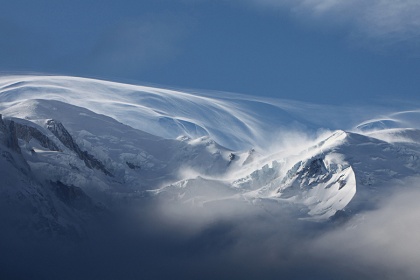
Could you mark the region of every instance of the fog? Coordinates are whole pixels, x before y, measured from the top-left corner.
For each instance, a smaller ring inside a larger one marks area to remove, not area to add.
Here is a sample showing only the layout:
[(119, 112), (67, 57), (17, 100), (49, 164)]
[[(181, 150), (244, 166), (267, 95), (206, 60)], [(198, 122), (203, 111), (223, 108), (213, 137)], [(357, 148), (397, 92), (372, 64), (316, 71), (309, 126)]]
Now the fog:
[[(376, 279), (419, 279), (420, 275), (420, 253), (420, 234), (420, 226), (418, 222), (420, 218), (420, 207), (419, 203), (420, 193), (418, 181), (407, 184), (404, 189), (399, 189), (387, 199), (381, 202), (377, 209), (356, 215), (352, 220), (340, 227), (324, 234), (311, 243), (310, 255), (320, 256), (323, 262), (330, 263), (339, 260), (335, 265), (335, 269), (347, 271), (352, 275), (357, 274), (361, 277)], [(329, 252), (322, 256), (320, 252)]]
[(251, 204), (237, 199), (228, 199), (196, 205), (158, 198), (140, 199), (109, 219), (87, 234), (85, 238), (76, 240), (62, 236), (45, 238), (28, 235), (16, 236), (15, 232), (1, 231), (0, 279), (227, 279), (420, 279), (419, 229), (420, 212), (418, 178), (409, 181), (391, 187), (391, 194), (378, 202), (372, 210), (356, 213), (349, 219), (321, 222), (312, 222), (299, 219), (300, 208), (271, 201)]

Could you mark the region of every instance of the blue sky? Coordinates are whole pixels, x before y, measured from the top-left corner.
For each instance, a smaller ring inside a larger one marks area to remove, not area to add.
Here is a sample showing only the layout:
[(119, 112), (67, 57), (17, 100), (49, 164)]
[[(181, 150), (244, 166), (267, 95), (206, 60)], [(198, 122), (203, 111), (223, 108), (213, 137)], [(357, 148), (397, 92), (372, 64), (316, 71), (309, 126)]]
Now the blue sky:
[(0, 71), (4, 73), (28, 72), (82, 76), (167, 87), (228, 91), (253, 95), (302, 100), (312, 102), (336, 104), (349, 103), (368, 103), (375, 99), (388, 100), (399, 99), (409, 102), (420, 99), (420, 3), (416, 0), (350, 0), (346, 1), (332, 0), (143, 0), (111, 1), (107, 0), (37, 1), (3, 0), (0, 16)]

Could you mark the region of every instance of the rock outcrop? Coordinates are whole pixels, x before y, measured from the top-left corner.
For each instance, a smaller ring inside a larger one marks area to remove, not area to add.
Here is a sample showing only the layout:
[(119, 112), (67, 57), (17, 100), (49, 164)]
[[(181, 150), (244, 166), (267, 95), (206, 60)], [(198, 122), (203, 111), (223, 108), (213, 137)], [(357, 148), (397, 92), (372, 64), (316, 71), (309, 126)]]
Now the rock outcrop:
[(77, 154), (80, 159), (84, 161), (85, 164), (88, 168), (100, 170), (107, 175), (112, 177), (113, 175), (105, 168), (104, 164), (97, 159), (86, 151), (82, 151), (70, 134), (63, 125), (63, 124), (57, 121), (53, 120), (47, 120), (47, 127), (62, 143), (66, 147)]
[(21, 139), (27, 142), (27, 143), (33, 139), (37, 140), (40, 144), (43, 147), (48, 149), (52, 151), (61, 151), (55, 143), (47, 136), (39, 130), (37, 128), (23, 124), (19, 123), (15, 123), (15, 126), (17, 138)]

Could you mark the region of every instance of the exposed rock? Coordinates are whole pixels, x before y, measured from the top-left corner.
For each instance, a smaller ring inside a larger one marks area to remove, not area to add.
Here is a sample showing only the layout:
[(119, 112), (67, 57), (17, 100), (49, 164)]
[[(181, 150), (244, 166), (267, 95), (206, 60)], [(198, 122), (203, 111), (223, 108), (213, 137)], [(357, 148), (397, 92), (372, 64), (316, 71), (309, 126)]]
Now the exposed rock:
[(0, 143), (4, 145), (11, 150), (16, 152), (19, 154), (12, 153), (6, 149), (2, 149), (1, 144), (0, 147), (0, 159), (3, 159), (12, 164), (16, 169), (21, 170), (25, 175), (29, 174), (30, 170), (30, 166), (21, 154), (21, 150), (19, 146), (16, 130), (15, 122), (12, 121), (8, 124), (4, 121), (0, 113)]
[(303, 166), (302, 170), (297, 172), (298, 175), (302, 175), (306, 177), (313, 178), (320, 175), (325, 174), (327, 171), (324, 162), (321, 158), (316, 158), (310, 161), (309, 161)]
[(2, 117), (2, 114), (0, 114), (0, 131), (4, 132), (6, 131), (6, 127)]
[(87, 210), (96, 208), (92, 200), (81, 188), (71, 185), (67, 185), (59, 181), (55, 182), (51, 182), (52, 187), (55, 194), (60, 200), (68, 206), (78, 210)]
[(15, 153), (15, 156), (10, 152), (6, 150), (1, 150), (0, 148), (0, 158), (1, 160), (5, 160), (8, 162), (18, 170), (20, 170), (23, 174), (28, 175), (30, 172), (30, 167), (29, 165), (26, 161), (21, 154), (17, 155)]
[(48, 120), (47, 123), (47, 127), (64, 145), (65, 146), (71, 150), (77, 153), (78, 155), (82, 153), (80, 149), (76, 143), (74, 141), (72, 137), (69, 133), (61, 123), (54, 120)]
[[(315, 159), (310, 159), (304, 162), (300, 161), (295, 164), (290, 170), (288, 170), (286, 175), (281, 182), (284, 183), (294, 177), (298, 177), (300, 181), (307, 181), (311, 178), (318, 178), (318, 182), (323, 182), (329, 180), (330, 176), (329, 171), (328, 171), (322, 158), (313, 158)], [(308, 187), (310, 184), (308, 181)]]
[(9, 125), (8, 126), (8, 135), (6, 139), (6, 146), (12, 150), (16, 152), (21, 153), (21, 150), (19, 146), (18, 140), (15, 123), (14, 121), (10, 121)]
[(229, 160), (232, 161), (234, 160), (236, 156), (234, 155), (236, 154), (230, 153), (229, 156)]
[(65, 146), (77, 154), (80, 159), (84, 161), (85, 164), (88, 168), (100, 170), (107, 175), (113, 177), (113, 175), (105, 168), (104, 164), (97, 159), (86, 151), (82, 151), (78, 145), (75, 142), (70, 134), (66, 129), (60, 122), (53, 120), (47, 120), (47, 127), (63, 144)]
[(229, 155), (229, 163), (228, 161), (227, 166), (231, 166), (229, 165), (234, 161), (236, 157), (235, 154), (231, 153)]
[(57, 146), (50, 138), (40, 131), (34, 127), (18, 123), (15, 123), (16, 133), (18, 138), (23, 140), (27, 142), (27, 143), (32, 139), (34, 139), (38, 141), (42, 147), (46, 148), (52, 151), (60, 151), (60, 150)]
[(127, 166), (131, 169), (141, 169), (141, 166), (131, 163), (127, 161), (126, 162)]

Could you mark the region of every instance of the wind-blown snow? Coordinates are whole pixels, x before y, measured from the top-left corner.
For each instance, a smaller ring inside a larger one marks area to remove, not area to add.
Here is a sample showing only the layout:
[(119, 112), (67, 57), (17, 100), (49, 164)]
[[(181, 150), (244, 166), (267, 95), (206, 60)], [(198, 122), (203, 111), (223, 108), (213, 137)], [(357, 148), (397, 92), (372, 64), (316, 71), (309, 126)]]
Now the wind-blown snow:
[[(12, 106), (31, 99), (40, 99), (55, 100), (82, 107), (97, 113), (109, 116), (125, 124), (161, 137), (174, 139), (182, 135), (194, 138), (208, 135), (217, 142), (222, 145), (235, 150), (247, 150), (251, 148), (258, 148), (263, 151), (270, 148), (283, 138), (285, 133), (296, 130), (312, 133), (320, 128), (341, 129), (348, 129), (367, 118), (366, 115), (372, 117), (372, 110), (354, 114), (350, 108), (311, 104), (286, 100), (262, 98), (226, 93), (202, 91), (198, 92), (174, 90), (126, 84), (75, 77), (53, 76), (31, 76), (6, 76), (0, 77), (0, 110), (2, 111)], [(12, 116), (24, 118), (27, 111), (21, 111)]]

